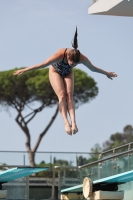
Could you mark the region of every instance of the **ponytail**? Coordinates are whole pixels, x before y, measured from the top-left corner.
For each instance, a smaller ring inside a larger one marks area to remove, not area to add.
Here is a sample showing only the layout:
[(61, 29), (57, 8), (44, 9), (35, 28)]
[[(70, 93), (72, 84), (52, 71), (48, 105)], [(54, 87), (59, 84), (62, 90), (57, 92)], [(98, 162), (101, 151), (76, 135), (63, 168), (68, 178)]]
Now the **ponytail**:
[(78, 48), (78, 44), (77, 35), (78, 37), (77, 30), (77, 26), (76, 28), (76, 32), (75, 30), (74, 38), (72, 43), (72, 47), (75, 49), (71, 49), (69, 52), (69, 59), (75, 62), (76, 63), (78, 63), (80, 60), (80, 51), (76, 48)]
[(79, 48), (78, 47), (78, 42), (77, 37), (78, 35), (77, 30), (77, 26), (76, 28), (76, 32), (75, 30), (74, 38), (72, 43), (72, 47), (75, 49)]

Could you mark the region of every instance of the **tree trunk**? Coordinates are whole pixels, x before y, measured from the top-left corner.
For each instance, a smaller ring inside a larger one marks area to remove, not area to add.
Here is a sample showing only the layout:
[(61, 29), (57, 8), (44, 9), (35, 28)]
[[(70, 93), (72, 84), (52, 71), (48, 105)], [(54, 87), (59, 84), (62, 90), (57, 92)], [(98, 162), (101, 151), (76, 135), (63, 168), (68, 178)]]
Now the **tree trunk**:
[(29, 158), (30, 166), (33, 166), (31, 165), (35, 166), (35, 154), (40, 143), (43, 137), (49, 129), (53, 123), (56, 118), (59, 111), (58, 106), (57, 107), (54, 114), (49, 122), (44, 130), (40, 135), (37, 141), (35, 146), (32, 151), (31, 150), (28, 154)]
[(35, 167), (35, 152), (30, 151), (26, 153), (28, 153), (29, 162), (31, 167)]

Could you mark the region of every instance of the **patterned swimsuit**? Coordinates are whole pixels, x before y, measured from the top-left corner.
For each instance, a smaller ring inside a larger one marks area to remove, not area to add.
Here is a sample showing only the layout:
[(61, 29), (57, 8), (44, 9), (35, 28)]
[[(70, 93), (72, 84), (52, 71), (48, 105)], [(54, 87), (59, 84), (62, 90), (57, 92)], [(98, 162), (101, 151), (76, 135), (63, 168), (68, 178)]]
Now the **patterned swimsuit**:
[(69, 65), (69, 64), (64, 62), (65, 55), (67, 48), (66, 48), (64, 53), (63, 60), (61, 62), (53, 64), (52, 65), (56, 71), (60, 74), (62, 78), (64, 78), (71, 72), (73, 67)]

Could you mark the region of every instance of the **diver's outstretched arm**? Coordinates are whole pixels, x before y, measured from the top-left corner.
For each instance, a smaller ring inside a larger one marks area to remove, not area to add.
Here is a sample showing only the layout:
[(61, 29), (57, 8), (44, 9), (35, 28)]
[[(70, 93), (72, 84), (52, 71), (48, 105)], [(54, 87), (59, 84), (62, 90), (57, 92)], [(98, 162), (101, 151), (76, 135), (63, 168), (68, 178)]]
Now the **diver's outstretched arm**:
[(14, 75), (20, 75), (28, 71), (37, 69), (44, 68), (54, 63), (59, 62), (61, 61), (62, 57), (62, 52), (63, 52), (61, 48), (60, 50), (59, 50), (54, 54), (47, 59), (43, 62), (39, 64), (34, 65), (26, 68), (14, 71)]
[(84, 65), (92, 71), (95, 72), (100, 73), (105, 75), (110, 79), (112, 79), (112, 77), (117, 77), (118, 75), (116, 73), (112, 72), (108, 72), (103, 70), (99, 68), (98, 68), (91, 63), (87, 57), (82, 54), (81, 53), (80, 59), (80, 63)]

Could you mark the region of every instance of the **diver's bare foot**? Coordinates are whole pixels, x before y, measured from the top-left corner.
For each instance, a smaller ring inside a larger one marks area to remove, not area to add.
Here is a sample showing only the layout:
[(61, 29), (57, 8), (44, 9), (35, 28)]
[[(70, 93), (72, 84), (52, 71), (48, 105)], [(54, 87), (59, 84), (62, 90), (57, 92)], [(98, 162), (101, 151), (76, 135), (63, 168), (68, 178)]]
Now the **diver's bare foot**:
[(76, 134), (78, 131), (77, 125), (74, 123), (72, 125), (72, 134)]
[(67, 124), (65, 124), (65, 131), (70, 135), (72, 135), (72, 129), (71, 125)]

